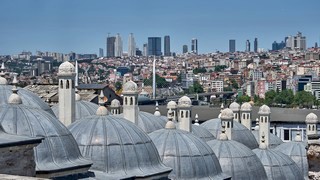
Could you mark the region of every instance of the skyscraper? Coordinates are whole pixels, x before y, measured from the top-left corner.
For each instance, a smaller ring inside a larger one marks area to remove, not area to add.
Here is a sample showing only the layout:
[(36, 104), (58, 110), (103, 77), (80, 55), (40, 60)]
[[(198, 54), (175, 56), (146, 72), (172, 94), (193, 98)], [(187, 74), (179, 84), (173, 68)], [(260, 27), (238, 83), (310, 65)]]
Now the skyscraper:
[(156, 56), (160, 56), (162, 55), (161, 48), (161, 37), (148, 37), (148, 56), (152, 56), (152, 55)]
[(183, 53), (187, 53), (188, 51), (188, 46), (187, 45), (183, 45)]
[(104, 57), (103, 48), (99, 48), (99, 57)]
[(300, 32), (298, 32), (296, 36), (290, 36), (286, 37), (286, 46), (287, 48), (291, 48), (293, 50), (295, 49), (306, 50), (306, 37), (301, 35), (303, 34)]
[(106, 55), (108, 57), (115, 57), (115, 39), (114, 35), (113, 37), (109, 37), (108, 35), (107, 40)]
[(250, 42), (248, 39), (246, 42), (246, 52), (250, 52), (250, 45), (251, 47)]
[(254, 43), (254, 52), (257, 53), (258, 51), (258, 40), (259, 39), (255, 38)]
[(148, 56), (148, 44), (146, 43), (144, 44), (143, 45), (143, 56)]
[(128, 56), (131, 57), (135, 56), (136, 54), (136, 47), (135, 40), (133, 34), (134, 33), (130, 33), (129, 35), (128, 44)]
[(229, 52), (233, 53), (234, 52), (236, 51), (236, 40), (232, 39), (230, 40), (229, 41)]
[(194, 54), (198, 54), (198, 43), (197, 39), (193, 38), (191, 41), (191, 52), (196, 53)]
[(121, 37), (119, 33), (118, 32), (115, 38), (115, 44), (114, 42), (115, 46), (115, 57), (122, 57), (123, 49), (123, 45)]
[(164, 36), (164, 56), (171, 56), (170, 47), (170, 36), (166, 35), (168, 36)]

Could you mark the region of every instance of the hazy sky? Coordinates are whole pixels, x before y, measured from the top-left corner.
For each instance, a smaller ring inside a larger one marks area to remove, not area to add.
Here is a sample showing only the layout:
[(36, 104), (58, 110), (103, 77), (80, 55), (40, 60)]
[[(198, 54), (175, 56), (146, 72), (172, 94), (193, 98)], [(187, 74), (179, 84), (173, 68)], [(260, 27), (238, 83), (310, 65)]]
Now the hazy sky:
[(61, 52), (66, 53), (73, 51), (77, 53), (98, 53), (98, 48), (106, 48), (105, 44), (108, 33), (112, 35), (118, 33), (122, 36), (125, 52), (127, 49), (128, 33), (134, 33), (137, 45), (141, 49), (143, 43), (147, 42), (147, 36), (161, 36), (163, 46), (163, 36), (170, 35), (171, 39), (171, 52), (182, 52), (182, 45), (187, 44), (189, 49), (192, 38), (198, 38), (198, 48), (200, 53), (212, 52), (217, 50), (228, 51), (228, 39), (236, 39), (236, 50), (245, 50), (245, 41), (249, 38), (253, 50), (253, 41), (256, 36), (259, 40), (259, 48), (271, 49), (272, 41), (282, 41), (286, 35), (294, 35), (300, 30), (307, 38), (307, 46), (312, 47), (317, 40), (319, 44), (320, 30), (320, 0), (314, 0), (303, 1), (299, 0), (270, 0), (266, 1), (258, 0), (132, 0), (24, 0), (0, 0), (0, 54), (13, 54), (25, 50), (35, 52), (36, 50)]

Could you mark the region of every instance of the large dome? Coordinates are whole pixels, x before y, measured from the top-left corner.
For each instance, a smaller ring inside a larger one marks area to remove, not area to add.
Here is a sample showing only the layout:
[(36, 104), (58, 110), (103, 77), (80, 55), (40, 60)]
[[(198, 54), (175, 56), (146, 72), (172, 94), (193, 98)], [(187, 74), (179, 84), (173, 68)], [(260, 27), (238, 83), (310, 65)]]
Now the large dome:
[[(22, 104), (27, 105), (25, 106), (41, 109), (48, 112), (53, 115), (54, 115), (53, 111), (52, 110), (40, 97), (33, 93), (27, 90), (22, 88), (18, 88), (18, 94), (21, 98), (22, 100)], [(9, 103), (8, 102), (9, 97), (12, 93), (13, 86), (9, 85), (0, 85), (0, 105), (4, 105)]]
[(158, 130), (149, 134), (149, 135), (156, 146), (158, 150), (161, 159), (163, 163), (169, 167), (172, 167), (173, 169), (169, 176), (170, 179), (225, 179), (230, 177), (224, 174), (223, 174), (218, 160), (214, 153), (206, 143), (199, 138), (190, 133), (186, 131), (176, 129), (173, 123), (169, 121), (166, 129)]
[[(232, 129), (232, 140), (239, 142), (247, 146), (248, 148), (253, 149), (257, 148), (259, 145), (251, 131), (249, 130), (244, 126), (238, 122), (237, 121), (233, 121), (234, 125)], [(218, 118), (214, 119), (208, 120), (201, 124), (200, 126), (207, 128), (215, 137), (219, 137), (219, 136), (221, 132), (221, 119)]]
[(32, 137), (45, 137), (41, 144), (35, 147), (35, 157), (37, 174), (52, 174), (47, 176), (50, 177), (54, 176), (58, 174), (59, 176), (64, 175), (73, 174), (79, 170), (84, 168), (89, 169), (92, 163), (82, 157), (76, 142), (72, 135), (64, 125), (51, 114), (40, 109), (38, 109), (21, 104), (8, 104), (0, 106), (0, 117), (1, 115), (0, 123), (4, 131), (10, 134), (14, 134)]
[(232, 175), (232, 179), (260, 180), (267, 179), (267, 176), (263, 166), (256, 154), (252, 152), (249, 148), (242, 144), (238, 142), (231, 140), (225, 140), (215, 139), (217, 140), (208, 141), (207, 143), (211, 148), (214, 152), (219, 160), (222, 170), (224, 173)]
[(138, 177), (142, 178), (154, 175), (159, 175), (168, 174), (171, 169), (164, 166), (161, 162), (157, 151), (154, 145), (148, 135), (135, 125), (129, 121), (117, 116), (109, 115), (93, 115), (74, 122), (68, 127), (75, 138), (82, 154), (86, 157), (91, 159), (93, 163), (91, 170), (95, 172), (97, 177), (103, 179), (119, 179), (131, 177)]
[(265, 149), (257, 148), (259, 149), (254, 149), (253, 151), (258, 157), (262, 163), (266, 172), (268, 179), (273, 180), (301, 180), (303, 179), (303, 175), (301, 173), (299, 168), (295, 162), (288, 156), (280, 152), (276, 151), (272, 149)]
[[(82, 100), (77, 100), (79, 101), (75, 101), (75, 119), (76, 121), (84, 117), (85, 117), (96, 114), (96, 110), (98, 109), (98, 105), (91, 102), (86, 101)], [(59, 104), (57, 104), (53, 106), (52, 109), (56, 117), (59, 117)]]
[[(283, 143), (283, 141), (277, 136), (271, 133), (269, 133), (269, 148), (273, 149), (274, 148)], [(259, 140), (259, 131), (257, 130), (256, 130), (252, 131), (252, 132), (257, 142), (261, 142)]]
[(276, 150), (283, 153), (287, 155), (297, 164), (301, 171), (305, 179), (306, 180), (308, 180), (308, 168), (309, 170), (308, 164), (307, 153), (306, 146), (307, 148), (307, 143), (302, 141), (293, 141), (285, 143), (284, 143), (275, 148), (275, 150)]
[[(138, 118), (138, 122), (137, 126), (141, 128), (144, 132), (149, 133), (150, 133), (157, 130), (161, 129), (165, 127), (166, 121), (167, 118), (165, 118), (161, 116), (156, 116), (152, 114), (147, 112), (139, 111)], [(123, 117), (123, 114), (118, 115), (121, 117)]]
[(75, 68), (73, 64), (67, 61), (64, 62), (60, 65), (58, 70), (59, 72), (59, 74), (68, 73), (75, 73)]

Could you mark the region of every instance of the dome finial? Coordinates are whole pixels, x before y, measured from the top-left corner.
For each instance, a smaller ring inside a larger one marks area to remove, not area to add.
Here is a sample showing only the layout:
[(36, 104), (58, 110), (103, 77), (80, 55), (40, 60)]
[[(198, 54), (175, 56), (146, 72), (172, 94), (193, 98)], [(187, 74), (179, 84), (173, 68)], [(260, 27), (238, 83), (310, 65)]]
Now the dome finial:
[(195, 117), (195, 121), (194, 125), (198, 125), (199, 127), (198, 114), (196, 114)]
[(261, 138), (261, 142), (259, 146), (260, 149), (267, 149), (267, 145), (265, 143), (265, 136), (263, 131)]
[(100, 106), (104, 106), (104, 97), (105, 97), (102, 89), (99, 96), (99, 104)]
[(77, 87), (76, 89), (75, 87), (75, 99), (76, 101), (80, 101), (81, 99), (81, 97), (78, 92), (79, 92)]
[(103, 101), (104, 97), (103, 90), (101, 90), (101, 92), (99, 96), (99, 105), (100, 105), (96, 112), (96, 115), (100, 116), (104, 116), (108, 114), (108, 110), (107, 109), (104, 105), (104, 99)]
[(220, 110), (221, 108), (220, 113), (224, 108), (224, 103), (221, 103), (221, 105)]
[(256, 118), (256, 125), (254, 129), (255, 131), (259, 131), (259, 118)]
[(300, 133), (300, 129), (298, 125), (297, 133), (295, 139), (296, 142), (301, 142), (302, 140), (301, 134)]
[(173, 111), (170, 109), (169, 108), (168, 115), (168, 121), (165, 126), (166, 129), (176, 129), (176, 127), (174, 123), (173, 121), (172, 123), (173, 117)]
[(221, 126), (222, 126), (221, 131), (221, 133), (219, 137), (219, 140), (226, 141), (224, 140), (228, 140), (227, 134), (225, 133), (226, 131), (224, 122)]
[(154, 114), (156, 116), (161, 116), (161, 114), (158, 107), (158, 101), (156, 101), (156, 106)]
[(17, 94), (18, 90), (16, 86), (17, 82), (18, 83), (17, 79), (17, 75), (16, 73), (12, 74), (14, 75), (14, 78), (12, 83), (14, 84), (12, 91), (13, 93), (9, 96), (8, 101), (9, 104), (22, 104), (22, 100), (20, 96)]

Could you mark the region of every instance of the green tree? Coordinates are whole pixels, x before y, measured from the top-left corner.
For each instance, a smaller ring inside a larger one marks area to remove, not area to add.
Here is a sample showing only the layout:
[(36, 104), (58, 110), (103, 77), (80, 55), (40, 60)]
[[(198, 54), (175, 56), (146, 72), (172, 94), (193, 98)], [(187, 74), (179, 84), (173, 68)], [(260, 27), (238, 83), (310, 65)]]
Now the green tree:
[(221, 72), (228, 67), (224, 65), (219, 65), (215, 66), (214, 72), (215, 71), (216, 72)]
[(201, 68), (195, 68), (193, 71), (194, 74), (202, 73), (206, 73), (208, 71), (203, 67)]
[(292, 91), (293, 90), (284, 90), (278, 93), (277, 94), (275, 98), (276, 99), (274, 99), (277, 104), (284, 104), (289, 105), (293, 104), (294, 100), (294, 95)]
[(302, 107), (304, 107), (311, 108), (314, 103), (316, 100), (314, 96), (309, 92), (304, 91), (300, 91), (298, 92), (297, 92), (294, 98), (294, 103), (299, 106)]
[(277, 94), (274, 90), (270, 90), (272, 91), (269, 91), (265, 93), (265, 97), (264, 104), (268, 105), (269, 106), (274, 103), (275, 98), (277, 95)]
[(247, 95), (245, 95), (237, 97), (237, 100), (236, 101), (240, 104), (244, 103), (245, 102), (249, 102), (251, 98)]
[(122, 87), (122, 83), (119, 81), (118, 80), (115, 84), (116, 91), (119, 91)]
[[(164, 88), (168, 87), (169, 83), (164, 79), (166, 78), (160, 77), (160, 76), (156, 74), (156, 84), (157, 88)], [(151, 76), (149, 79), (144, 79), (144, 85), (148, 86), (152, 86), (153, 82), (153, 80)]]
[(239, 89), (239, 86), (235, 79), (230, 79), (230, 82), (233, 88), (235, 89)]
[(197, 81), (196, 80), (193, 84), (193, 86), (189, 86), (191, 87), (188, 89), (192, 89), (192, 92), (195, 93), (203, 93), (204, 91), (202, 85)]

